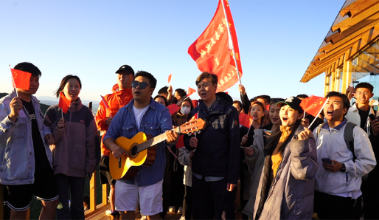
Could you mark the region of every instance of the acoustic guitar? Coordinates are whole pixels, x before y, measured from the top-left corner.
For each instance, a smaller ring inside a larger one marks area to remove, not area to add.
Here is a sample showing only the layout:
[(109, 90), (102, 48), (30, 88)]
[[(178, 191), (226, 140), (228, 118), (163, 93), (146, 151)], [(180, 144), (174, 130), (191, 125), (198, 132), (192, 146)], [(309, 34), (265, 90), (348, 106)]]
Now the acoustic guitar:
[[(153, 137), (142, 132), (138, 132), (133, 138), (129, 139), (125, 137), (120, 137), (116, 139), (115, 143), (126, 151), (128, 155), (116, 159), (111, 153), (109, 159), (109, 167), (112, 178), (116, 180), (122, 179), (125, 180), (130, 180), (136, 175), (139, 170), (140, 166), (148, 167), (152, 165), (155, 160), (157, 144), (164, 141), (168, 138), (165, 133), (159, 135), (155, 137)], [(171, 130), (179, 134), (187, 134), (196, 132), (204, 128), (205, 122), (201, 119), (195, 119)]]

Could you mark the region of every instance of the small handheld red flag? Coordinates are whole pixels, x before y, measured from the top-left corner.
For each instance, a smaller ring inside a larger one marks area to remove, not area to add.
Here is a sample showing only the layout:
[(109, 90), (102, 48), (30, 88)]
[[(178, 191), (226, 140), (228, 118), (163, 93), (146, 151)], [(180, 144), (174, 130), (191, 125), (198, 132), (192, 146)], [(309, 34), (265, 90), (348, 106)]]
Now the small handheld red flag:
[(31, 73), (22, 71), (20, 70), (12, 69), (11, 67), (12, 79), (12, 83), (14, 88), (17, 88), (25, 90), (29, 90), (30, 86), (30, 83)]
[(321, 109), (324, 105), (327, 99), (322, 97), (315, 96), (311, 96), (302, 100), (300, 105), (306, 113), (307, 113), (315, 117), (317, 117)]
[(64, 95), (62, 92), (60, 92), (59, 107), (62, 109), (63, 113), (67, 113), (69, 107), (71, 103)]
[(196, 92), (196, 90), (192, 88), (188, 87), (187, 97), (188, 96), (189, 96)]
[(176, 145), (176, 148), (180, 148), (184, 147), (184, 138), (183, 140), (184, 135), (180, 135), (178, 141)]
[(266, 105), (266, 110), (269, 111), (270, 109), (270, 105)]
[(169, 109), (170, 115), (172, 115), (177, 112), (180, 108), (177, 104), (172, 104), (166, 107)]
[(168, 77), (168, 83), (172, 82), (171, 81), (172, 75), (172, 72)]
[(198, 113), (196, 113), (190, 120), (190, 121), (194, 121), (194, 120), (198, 119)]
[(250, 128), (251, 124), (253, 120), (253, 116), (252, 118), (251, 116), (244, 113), (240, 113), (239, 118), (239, 123), (244, 126), (248, 128)]

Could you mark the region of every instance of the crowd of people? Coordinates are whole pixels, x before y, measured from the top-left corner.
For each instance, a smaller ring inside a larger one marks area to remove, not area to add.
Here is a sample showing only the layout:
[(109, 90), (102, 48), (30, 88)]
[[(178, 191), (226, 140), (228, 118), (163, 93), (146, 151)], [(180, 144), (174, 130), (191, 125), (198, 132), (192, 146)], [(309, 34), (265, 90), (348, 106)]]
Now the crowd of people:
[[(235, 204), (237, 200), (244, 219), (310, 219), (315, 218), (324, 219), (379, 219), (379, 172), (376, 166), (376, 157), (379, 153), (379, 115), (370, 104), (374, 87), (368, 83), (360, 83), (346, 91), (347, 95), (337, 92), (330, 92), (326, 95), (327, 101), (320, 115), (314, 117), (303, 110), (301, 102), (309, 96), (302, 94), (289, 97), (273, 98), (267, 95), (260, 95), (250, 99), (243, 85), (239, 85), (240, 100), (233, 100), (227, 93), (217, 92), (218, 78), (215, 74), (204, 72), (197, 77), (195, 82), (200, 100), (190, 100), (185, 90), (178, 88), (174, 91), (172, 86), (160, 88), (157, 96), (152, 97), (158, 81), (151, 73), (144, 71), (135, 72), (129, 65), (123, 65), (116, 72), (117, 82), (112, 88), (112, 94), (105, 95), (94, 117), (91, 110), (82, 104), (79, 95), (83, 86), (79, 76), (69, 75), (64, 77), (55, 93), (58, 98), (62, 93), (71, 103), (66, 113), (57, 105), (51, 106), (44, 115), (34, 94), (38, 91), (41, 72), (34, 64), (24, 62), (16, 65), (14, 69), (32, 73), (29, 90), (17, 89), (0, 100), (0, 183), (5, 186), (4, 197), (5, 204), (11, 209), (10, 219), (25, 219), (33, 196), (42, 201), (41, 219), (84, 219), (83, 197), (88, 202), (88, 196), (84, 195), (85, 178), (91, 177), (98, 164), (101, 183), (110, 185), (109, 201), (110, 207), (109, 214), (115, 218), (135, 219), (135, 211), (139, 210), (144, 219), (163, 219), (168, 210), (181, 213), (181, 219), (235, 219)], [(110, 160), (133, 156), (133, 152), (121, 147), (116, 140), (121, 137), (131, 139), (140, 132), (152, 137), (165, 133), (165, 140), (154, 146), (155, 160), (151, 165), (135, 168), (135, 177), (115, 180), (110, 173)], [(172, 129), (198, 119), (204, 120), (206, 125), (202, 130), (183, 135), (183, 147), (179, 143), (180, 135)], [(240, 114), (248, 114), (253, 119), (248, 127), (241, 124)], [(177, 105), (178, 110), (170, 114), (169, 105)]]

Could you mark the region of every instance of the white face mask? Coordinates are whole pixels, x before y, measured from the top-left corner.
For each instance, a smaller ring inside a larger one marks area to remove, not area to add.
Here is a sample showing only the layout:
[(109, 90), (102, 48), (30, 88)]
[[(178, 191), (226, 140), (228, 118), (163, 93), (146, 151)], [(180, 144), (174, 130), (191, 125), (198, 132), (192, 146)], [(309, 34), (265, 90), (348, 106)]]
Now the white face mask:
[(182, 106), (181, 109), (181, 113), (185, 115), (188, 115), (190, 113), (191, 109), (190, 108), (186, 106)]

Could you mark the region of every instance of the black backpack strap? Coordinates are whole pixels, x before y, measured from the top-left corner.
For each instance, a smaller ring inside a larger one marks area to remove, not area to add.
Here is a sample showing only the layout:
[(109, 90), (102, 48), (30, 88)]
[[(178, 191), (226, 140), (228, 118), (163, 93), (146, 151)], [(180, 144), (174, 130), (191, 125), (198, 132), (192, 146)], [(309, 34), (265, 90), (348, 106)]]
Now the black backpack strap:
[(353, 162), (355, 162), (356, 158), (357, 158), (355, 154), (354, 147), (354, 142), (353, 129), (357, 125), (351, 122), (347, 122), (344, 132), (344, 139), (348, 149), (352, 152), (353, 156)]

